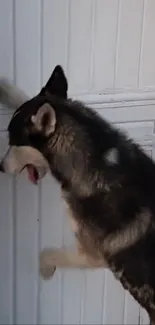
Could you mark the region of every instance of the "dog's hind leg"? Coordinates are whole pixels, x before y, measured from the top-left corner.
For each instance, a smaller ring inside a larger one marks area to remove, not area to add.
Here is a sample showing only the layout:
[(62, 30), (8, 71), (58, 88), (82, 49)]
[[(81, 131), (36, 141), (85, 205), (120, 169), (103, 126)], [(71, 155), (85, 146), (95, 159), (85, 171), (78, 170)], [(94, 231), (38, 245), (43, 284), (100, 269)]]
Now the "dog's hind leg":
[(54, 273), (56, 267), (63, 268), (99, 268), (103, 267), (103, 268), (107, 267), (107, 265), (105, 261), (101, 260), (97, 260), (90, 258), (79, 250), (57, 249), (46, 249), (40, 253), (40, 273), (43, 278), (46, 279), (50, 278)]

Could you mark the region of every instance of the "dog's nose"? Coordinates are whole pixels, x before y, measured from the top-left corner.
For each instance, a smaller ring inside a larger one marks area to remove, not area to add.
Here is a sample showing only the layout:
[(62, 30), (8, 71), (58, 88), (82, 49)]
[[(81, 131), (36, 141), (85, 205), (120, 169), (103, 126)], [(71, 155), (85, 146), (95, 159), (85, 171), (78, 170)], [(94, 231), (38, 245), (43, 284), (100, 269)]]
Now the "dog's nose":
[(0, 172), (4, 172), (4, 168), (2, 163), (0, 163)]

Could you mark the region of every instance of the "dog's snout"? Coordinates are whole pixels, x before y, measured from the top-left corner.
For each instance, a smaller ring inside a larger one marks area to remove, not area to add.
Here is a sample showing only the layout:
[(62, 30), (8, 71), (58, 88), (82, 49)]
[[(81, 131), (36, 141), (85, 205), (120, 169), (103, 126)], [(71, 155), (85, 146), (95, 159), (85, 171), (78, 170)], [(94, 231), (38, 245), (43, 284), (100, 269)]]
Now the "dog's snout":
[(4, 170), (3, 163), (0, 163), (0, 172), (4, 172)]

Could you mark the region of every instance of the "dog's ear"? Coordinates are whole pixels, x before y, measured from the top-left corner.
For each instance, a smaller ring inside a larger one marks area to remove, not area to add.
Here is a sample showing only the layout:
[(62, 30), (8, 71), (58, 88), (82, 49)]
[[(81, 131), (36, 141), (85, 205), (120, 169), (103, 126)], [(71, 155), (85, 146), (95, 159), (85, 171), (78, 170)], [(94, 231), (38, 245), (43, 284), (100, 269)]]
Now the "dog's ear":
[(56, 119), (55, 111), (51, 105), (47, 103), (45, 103), (39, 108), (36, 114), (31, 116), (31, 121), (35, 127), (37, 131), (41, 132), (46, 136), (48, 136), (55, 131)]
[(54, 70), (51, 76), (46, 84), (42, 89), (40, 93), (42, 95), (48, 94), (55, 95), (62, 98), (67, 98), (68, 83), (63, 70), (61, 66), (59, 65), (57, 65)]

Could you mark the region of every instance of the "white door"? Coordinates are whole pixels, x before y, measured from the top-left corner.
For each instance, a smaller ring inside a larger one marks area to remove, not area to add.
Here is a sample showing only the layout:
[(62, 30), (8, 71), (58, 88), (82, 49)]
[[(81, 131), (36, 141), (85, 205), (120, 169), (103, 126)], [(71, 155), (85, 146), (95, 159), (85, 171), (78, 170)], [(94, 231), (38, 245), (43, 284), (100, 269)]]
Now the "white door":
[[(62, 64), (67, 74), (69, 81), (69, 93), (81, 98), (92, 106), (97, 108), (100, 113), (114, 123), (120, 124), (147, 150), (148, 154), (152, 154), (152, 137), (154, 130), (155, 108), (155, 50), (154, 43), (150, 39), (151, 31), (155, 29), (155, 0), (17, 0), (0, 0), (0, 76), (6, 76), (12, 79), (31, 96), (37, 93), (52, 71), (53, 67), (57, 64)], [(75, 240), (68, 226), (64, 208), (60, 198), (60, 188), (51, 177), (47, 176), (38, 187), (31, 185), (24, 174), (16, 179), (0, 174), (0, 324), (137, 324), (141, 323), (146, 324), (147, 316), (130, 295), (125, 292), (110, 272), (102, 270), (90, 271), (63, 271), (57, 270), (52, 280), (46, 282), (40, 279), (38, 273), (38, 253), (45, 246), (55, 246), (70, 245)], [(11, 115), (10, 110), (0, 107), (0, 155), (2, 155), (7, 141), (5, 130)]]

